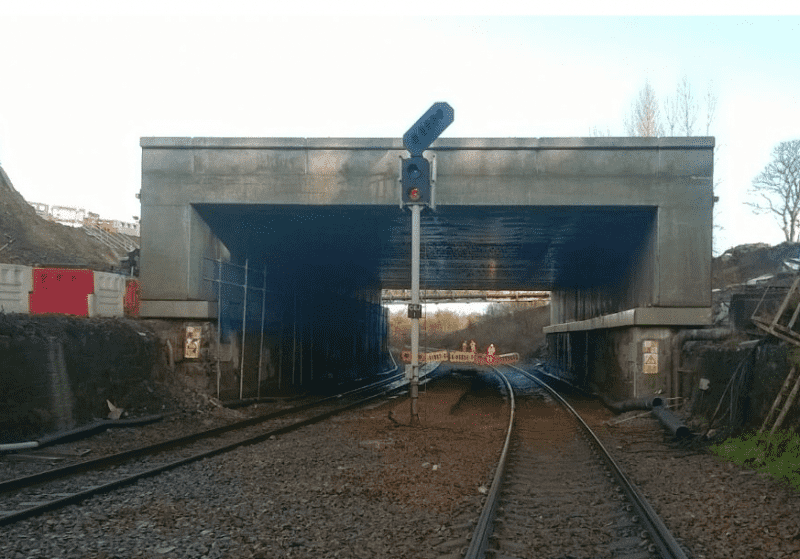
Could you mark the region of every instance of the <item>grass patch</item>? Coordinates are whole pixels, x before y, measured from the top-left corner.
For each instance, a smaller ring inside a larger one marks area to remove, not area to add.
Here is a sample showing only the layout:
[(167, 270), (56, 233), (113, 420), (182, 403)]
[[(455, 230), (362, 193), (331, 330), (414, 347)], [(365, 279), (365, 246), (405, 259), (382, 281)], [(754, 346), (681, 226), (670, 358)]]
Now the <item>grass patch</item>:
[(777, 432), (771, 436), (766, 433), (747, 433), (740, 436), (730, 438), (716, 445), (711, 446), (710, 450), (716, 455), (728, 461), (766, 473), (777, 479), (786, 479), (795, 489), (800, 490), (800, 435), (792, 432)]

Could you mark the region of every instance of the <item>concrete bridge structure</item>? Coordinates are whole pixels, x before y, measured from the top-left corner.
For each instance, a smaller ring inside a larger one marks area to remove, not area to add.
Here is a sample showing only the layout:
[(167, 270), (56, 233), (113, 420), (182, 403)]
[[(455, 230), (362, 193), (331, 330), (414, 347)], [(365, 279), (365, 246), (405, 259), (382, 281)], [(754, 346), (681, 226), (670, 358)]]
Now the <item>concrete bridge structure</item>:
[[(644, 396), (659, 390), (674, 394), (679, 381), (672, 372), (668, 345), (681, 328), (694, 328), (710, 323), (714, 138), (688, 138), (439, 138), (424, 155), (433, 161), (435, 207), (422, 212), (421, 286), (428, 289), (551, 290), (551, 325), (546, 330), (550, 345), (566, 368), (614, 397)], [(146, 317), (214, 322), (220, 314), (222, 332), (236, 333), (244, 304), (233, 304), (236, 281), (224, 279), (225, 270), (250, 271), (250, 283), (264, 308), (259, 316), (270, 325), (271, 368), (287, 369), (287, 327), (293, 331), (292, 366), (318, 355), (316, 369), (344, 344), (369, 367), (385, 333), (385, 317), (379, 310), (381, 289), (404, 289), (410, 286), (410, 216), (400, 205), (399, 158), (406, 153), (400, 139), (268, 138), (142, 138), (141, 246), (142, 315)], [(223, 286), (229, 293), (225, 313), (217, 305)], [(305, 349), (296, 350), (298, 330), (307, 331)], [(315, 380), (315, 366), (307, 364), (311, 374), (300, 382)], [(247, 325), (258, 320), (245, 312)]]

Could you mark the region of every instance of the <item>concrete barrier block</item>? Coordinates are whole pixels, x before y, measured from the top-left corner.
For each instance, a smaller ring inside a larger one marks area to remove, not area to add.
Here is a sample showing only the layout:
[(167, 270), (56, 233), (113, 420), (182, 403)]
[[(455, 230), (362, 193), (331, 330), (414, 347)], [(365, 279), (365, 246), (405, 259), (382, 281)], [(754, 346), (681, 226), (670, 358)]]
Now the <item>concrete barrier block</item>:
[(33, 279), (32, 274), (32, 268), (27, 266), (22, 265), (4, 264), (0, 263), (0, 311), (7, 313), (28, 313), (30, 308), (29, 303), (29, 295), (32, 290)]
[(90, 299), (89, 312), (89, 316), (96, 317), (124, 316), (124, 308), (123, 303), (126, 291), (126, 277), (122, 275), (95, 271), (94, 274), (94, 291), (93, 295)]

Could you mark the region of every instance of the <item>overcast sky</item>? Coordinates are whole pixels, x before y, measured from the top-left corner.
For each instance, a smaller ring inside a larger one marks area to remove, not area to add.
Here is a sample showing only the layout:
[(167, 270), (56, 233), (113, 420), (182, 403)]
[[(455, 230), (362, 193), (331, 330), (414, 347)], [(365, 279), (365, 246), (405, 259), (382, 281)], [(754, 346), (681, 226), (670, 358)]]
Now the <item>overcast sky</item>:
[[(455, 120), (443, 137), (545, 137), (588, 136), (593, 127), (623, 137), (624, 119), (646, 79), (661, 98), (672, 95), (684, 74), (700, 100), (710, 86), (719, 101), (710, 134), (716, 137), (718, 158), (714, 176), (719, 185), (717, 252), (745, 242), (781, 243), (783, 234), (773, 218), (757, 218), (743, 203), (753, 179), (766, 165), (777, 142), (800, 138), (800, 16), (586, 17), (522, 16), (511, 3), (393, 3), (393, 13), (365, 2), (363, 10), (295, 1), (280, 14), (243, 2), (139, 2), (118, 9), (105, 2), (36, 2), (14, 7), (0, 0), (0, 163), (26, 200), (87, 208), (107, 218), (129, 221), (139, 214), (141, 136), (398, 137), (435, 101), (447, 101), (455, 110)], [(697, 3), (678, 4), (674, 13), (697, 13)], [(627, 8), (620, 4), (617, 13), (642, 14)], [(501, 16), (447, 14), (480, 14), (489, 8)], [(698, 135), (706, 135), (704, 122), (698, 122)]]

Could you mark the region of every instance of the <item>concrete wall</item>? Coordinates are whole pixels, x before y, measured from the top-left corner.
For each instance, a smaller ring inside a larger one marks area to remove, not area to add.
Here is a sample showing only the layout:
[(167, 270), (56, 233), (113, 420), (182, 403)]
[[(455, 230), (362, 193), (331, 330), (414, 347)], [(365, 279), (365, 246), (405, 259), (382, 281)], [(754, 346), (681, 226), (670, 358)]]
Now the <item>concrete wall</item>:
[[(580, 321), (635, 308), (660, 306), (659, 287), (660, 283), (659, 268), (658, 222), (656, 219), (647, 235), (642, 238), (639, 246), (630, 262), (628, 271), (615, 286), (602, 286), (590, 289), (562, 289), (551, 292), (551, 324)], [(706, 307), (710, 306), (710, 283), (708, 287), (708, 302), (703, 301), (702, 290), (688, 289), (694, 296), (685, 298), (680, 306), (695, 306)]]
[[(388, 354), (385, 344), (389, 318), (380, 304), (380, 292), (358, 293), (358, 298), (335, 295), (319, 291), (298, 294), (296, 304), (292, 293), (284, 297), (289, 305), (268, 311), (274, 317), (265, 319), (262, 337), (260, 314), (262, 306), (259, 298), (248, 306), (246, 328), (242, 328), (242, 310), (239, 304), (233, 321), (224, 320), (221, 331), (214, 322), (178, 319), (164, 320), (145, 320), (144, 324), (155, 331), (168, 349), (169, 363), (173, 370), (183, 373), (182, 378), (190, 379), (193, 388), (226, 401), (259, 396), (292, 395), (300, 391), (323, 392), (373, 377), (389, 366), (384, 361)], [(199, 328), (201, 333), (197, 357), (187, 357), (185, 351), (187, 330), (189, 326)]]
[(204, 258), (230, 260), (230, 255), (226, 248), (213, 234), (208, 226), (191, 205), (185, 203), (154, 206), (143, 212), (140, 225), (149, 241), (141, 246), (140, 259), (141, 265), (142, 298), (153, 300), (216, 300), (212, 284), (203, 280)]
[(674, 391), (672, 386), (670, 342), (676, 330), (662, 327), (633, 327), (629, 328), (603, 329), (556, 333), (547, 335), (551, 355), (559, 368), (579, 384), (617, 400), (646, 397), (660, 394), (666, 397)]

